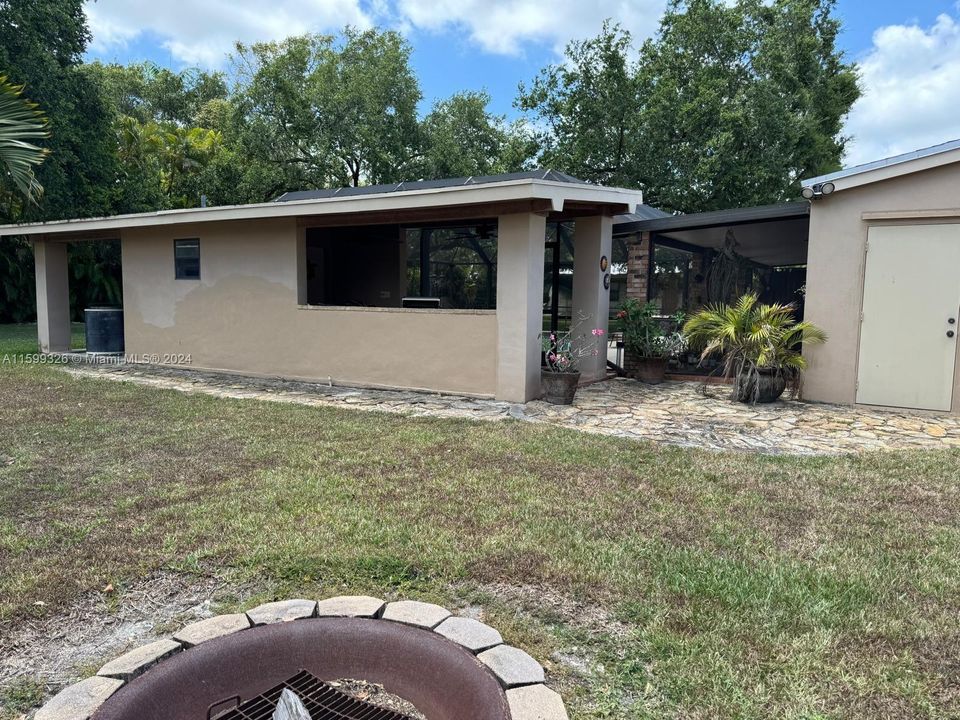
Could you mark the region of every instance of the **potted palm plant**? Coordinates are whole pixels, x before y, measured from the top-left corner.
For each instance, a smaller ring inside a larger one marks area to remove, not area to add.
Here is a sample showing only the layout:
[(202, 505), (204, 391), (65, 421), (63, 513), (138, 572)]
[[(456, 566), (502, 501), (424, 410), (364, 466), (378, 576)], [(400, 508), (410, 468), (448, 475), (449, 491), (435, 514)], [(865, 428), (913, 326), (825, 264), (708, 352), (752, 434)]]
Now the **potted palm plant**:
[(734, 380), (732, 398), (741, 402), (758, 403), (774, 402), (789, 387), (793, 398), (799, 397), (802, 387), (802, 376), (807, 364), (800, 351), (801, 344), (824, 343), (827, 338), (823, 330), (808, 322), (796, 322), (794, 315), (794, 306), (789, 304), (759, 304), (757, 295), (749, 292), (732, 305), (720, 304), (706, 307), (691, 317), (684, 326), (684, 332), (691, 346), (702, 349), (701, 363), (714, 353), (720, 355), (725, 378)]
[(541, 334), (541, 342), (544, 364), (541, 370), (541, 385), (542, 399), (553, 404), (572, 404), (580, 379), (579, 360), (587, 356), (597, 356), (600, 352), (599, 346), (605, 333), (603, 328), (593, 328), (589, 334), (579, 329), (586, 320), (582, 319), (567, 332), (545, 332)]
[(616, 316), (623, 332), (626, 355), (625, 364), (629, 374), (645, 383), (658, 384), (664, 381), (669, 359), (683, 348), (685, 341), (678, 329), (683, 324), (683, 313), (678, 313), (670, 318), (658, 317), (656, 305), (651, 302), (642, 303), (635, 299), (629, 299), (624, 302)]

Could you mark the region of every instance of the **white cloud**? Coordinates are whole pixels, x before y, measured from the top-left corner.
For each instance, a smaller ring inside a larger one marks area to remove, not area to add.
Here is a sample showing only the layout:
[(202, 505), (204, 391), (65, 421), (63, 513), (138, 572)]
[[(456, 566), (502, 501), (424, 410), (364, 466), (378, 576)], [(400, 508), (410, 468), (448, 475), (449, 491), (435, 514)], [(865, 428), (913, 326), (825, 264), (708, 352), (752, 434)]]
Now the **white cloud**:
[(545, 0), (396, 0), (396, 12), (407, 26), (433, 31), (452, 30), (463, 32), (484, 51), (497, 54), (518, 55), (523, 53), (524, 45), (531, 42), (546, 43), (561, 51), (570, 39), (580, 39), (596, 35), (605, 19), (612, 18), (634, 34), (635, 40), (641, 40), (654, 34), (666, 4), (666, 0)]
[(916, 25), (893, 25), (878, 29), (873, 36), (873, 45), (860, 62), (865, 95), (853, 107), (846, 131), (854, 137), (847, 154), (846, 165), (858, 164), (925, 147), (960, 137), (960, 18), (943, 13), (930, 28), (922, 28)]
[(222, 67), (236, 40), (247, 42), (281, 39), (288, 36), (313, 31), (335, 31), (348, 24), (367, 28), (371, 23), (369, 17), (361, 8), (359, 0), (272, 0), (268, 4), (258, 0), (100, 0), (93, 2), (88, 0), (86, 8), (93, 40), (90, 50), (99, 55), (107, 55), (116, 48), (124, 46), (146, 31), (157, 35), (175, 60), (187, 64), (210, 68)]
[(569, 40), (595, 36), (605, 18), (613, 18), (633, 33), (638, 43), (655, 32), (667, 0), (535, 0), (272, 0), (269, 4), (256, 0), (87, 0), (86, 9), (93, 37), (92, 52), (103, 57), (137, 39), (143, 33), (154, 34), (176, 62), (207, 67), (222, 67), (235, 41), (271, 40), (311, 31), (335, 31), (350, 23), (363, 28), (378, 23), (408, 33), (418, 29), (433, 32), (450, 32), (463, 37), (479, 49), (491, 54), (521, 55), (530, 43), (545, 44), (560, 52)]
[(654, 34), (667, 0), (544, 0), (273, 0), (268, 4), (255, 0), (87, 0), (86, 8), (93, 37), (91, 51), (104, 56), (148, 31), (155, 34), (176, 61), (208, 67), (221, 67), (235, 40), (270, 40), (310, 31), (332, 31), (351, 24), (366, 28), (375, 22), (409, 32), (416, 29), (461, 33), (480, 49), (493, 54), (522, 55), (527, 43), (544, 43), (560, 51), (569, 40), (595, 36), (605, 18), (614, 18), (640, 41)]

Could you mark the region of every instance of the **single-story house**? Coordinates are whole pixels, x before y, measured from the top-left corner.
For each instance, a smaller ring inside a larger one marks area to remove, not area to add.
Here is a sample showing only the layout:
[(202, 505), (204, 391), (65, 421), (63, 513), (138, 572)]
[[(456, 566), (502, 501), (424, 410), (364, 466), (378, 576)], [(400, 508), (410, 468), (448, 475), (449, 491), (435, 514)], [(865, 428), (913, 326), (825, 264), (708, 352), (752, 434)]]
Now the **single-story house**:
[[(635, 211), (643, 198), (639, 191), (592, 185), (550, 170), (504, 175), (289, 193), (272, 202), (239, 206), (209, 207), (0, 227), (0, 235), (27, 235), (34, 241), (39, 345), (44, 353), (70, 349), (70, 319), (67, 245), (72, 242), (121, 241), (125, 353), (135, 359), (190, 363), (190, 367), (345, 384), (462, 393), (521, 403), (539, 396), (543, 321), (545, 252), (562, 238), (576, 252), (569, 284), (572, 312), (593, 327), (607, 328), (613, 217)], [(602, 379), (606, 372), (605, 352), (583, 359), (584, 380)]]
[(748, 289), (759, 289), (763, 301), (794, 302), (803, 318), (824, 328), (830, 341), (803, 351), (809, 362), (803, 397), (815, 401), (960, 412), (960, 361), (957, 338), (960, 307), (960, 140), (804, 180), (804, 201), (695, 214), (624, 219), (615, 223), (614, 238), (628, 247), (626, 296), (653, 300), (664, 314), (734, 297)]
[[(289, 193), (273, 202), (0, 227), (0, 235), (29, 235), (35, 246), (39, 340), (42, 351), (68, 350), (70, 338), (66, 247), (69, 242), (121, 241), (126, 352), (135, 359), (188, 358), (192, 367), (346, 384), (452, 392), (523, 402), (539, 396), (540, 332), (582, 317), (606, 330), (611, 308), (628, 296), (654, 301), (664, 315), (760, 290), (762, 301), (794, 302), (800, 315), (827, 330), (827, 344), (804, 349), (810, 365), (803, 394), (815, 401), (960, 412), (960, 367), (957, 337), (960, 301), (960, 140), (805, 180), (802, 202), (674, 216), (644, 205), (639, 191), (591, 185), (549, 169), (497, 176)], [(582, 371), (586, 382), (604, 377), (606, 356), (586, 357)], [(686, 368), (693, 372), (697, 359), (691, 353)]]

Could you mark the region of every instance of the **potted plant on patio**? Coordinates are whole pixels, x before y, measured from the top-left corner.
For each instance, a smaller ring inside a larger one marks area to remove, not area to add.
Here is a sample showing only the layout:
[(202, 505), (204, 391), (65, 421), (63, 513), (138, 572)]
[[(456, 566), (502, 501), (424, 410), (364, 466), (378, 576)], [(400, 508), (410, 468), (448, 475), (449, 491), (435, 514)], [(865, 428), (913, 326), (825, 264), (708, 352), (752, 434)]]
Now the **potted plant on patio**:
[(606, 332), (601, 328), (592, 328), (589, 334), (579, 329), (584, 325), (586, 318), (582, 318), (566, 332), (541, 332), (541, 344), (544, 360), (544, 365), (541, 370), (541, 385), (542, 399), (553, 404), (572, 404), (580, 378), (580, 359), (587, 356), (596, 356), (600, 354), (599, 346)]
[(684, 333), (693, 347), (702, 348), (701, 362), (714, 354), (721, 355), (725, 378), (734, 380), (732, 398), (741, 402), (758, 403), (774, 402), (789, 386), (792, 398), (799, 397), (802, 387), (802, 376), (807, 364), (800, 351), (801, 343), (813, 344), (826, 342), (827, 337), (823, 330), (809, 322), (796, 322), (793, 304), (759, 304), (757, 295), (749, 292), (732, 305), (720, 304), (706, 307), (691, 317), (684, 326)]
[(650, 302), (642, 303), (635, 299), (628, 299), (622, 305), (617, 317), (623, 332), (626, 355), (625, 364), (629, 374), (641, 381), (652, 384), (663, 383), (669, 359), (684, 348), (686, 342), (679, 330), (684, 318), (683, 313), (679, 312), (668, 318), (658, 316), (656, 304)]

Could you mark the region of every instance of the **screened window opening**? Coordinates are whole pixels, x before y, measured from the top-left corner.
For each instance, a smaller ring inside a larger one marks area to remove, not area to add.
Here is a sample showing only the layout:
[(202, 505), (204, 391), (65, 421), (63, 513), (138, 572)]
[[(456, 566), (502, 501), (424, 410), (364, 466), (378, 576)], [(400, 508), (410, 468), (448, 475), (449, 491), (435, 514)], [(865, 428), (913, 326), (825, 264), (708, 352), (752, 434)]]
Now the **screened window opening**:
[(690, 279), (693, 262), (693, 253), (688, 251), (658, 244), (653, 247), (650, 299), (656, 304), (659, 314), (670, 315), (688, 308)]
[(422, 309), (496, 309), (497, 223), (492, 220), (471, 222), (455, 225), (408, 226), (391, 225), (308, 229), (306, 239), (306, 257), (307, 303), (311, 305), (349, 306)]
[(451, 309), (496, 309), (497, 225), (492, 221), (458, 226), (405, 228), (407, 284), (405, 298), (407, 306), (418, 307), (434, 306)]
[(191, 239), (179, 239), (174, 241), (175, 259), (175, 279), (200, 279), (200, 252), (199, 239), (193, 238)]

